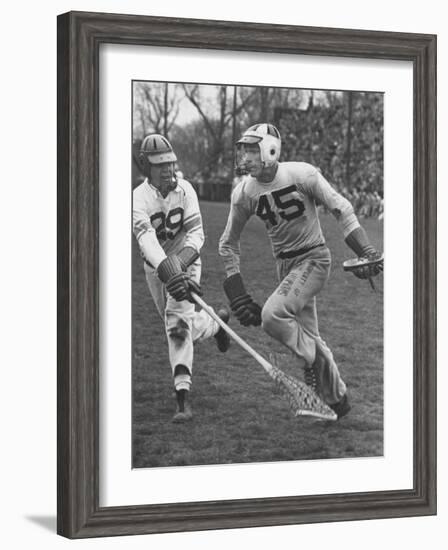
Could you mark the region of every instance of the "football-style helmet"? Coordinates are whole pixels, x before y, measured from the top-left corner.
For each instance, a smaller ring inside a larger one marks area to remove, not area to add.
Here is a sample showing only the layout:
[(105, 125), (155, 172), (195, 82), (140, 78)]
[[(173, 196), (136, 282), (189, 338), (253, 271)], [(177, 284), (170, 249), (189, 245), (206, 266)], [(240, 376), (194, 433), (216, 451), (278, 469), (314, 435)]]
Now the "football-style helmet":
[[(177, 179), (175, 171), (175, 165), (177, 158), (169, 141), (163, 136), (159, 134), (150, 134), (143, 139), (139, 154), (139, 160), (143, 174), (148, 178), (149, 182), (165, 196), (171, 191), (175, 189), (177, 185)], [(172, 163), (164, 168), (162, 166), (162, 172), (151, 175), (151, 166), (164, 164)]]
[(281, 137), (279, 131), (274, 125), (267, 123), (253, 125), (246, 130), (243, 135), (237, 142), (237, 148), (245, 144), (258, 144), (260, 151), (261, 160), (265, 167), (269, 167), (275, 164), (279, 160), (281, 149)]
[(159, 134), (150, 134), (144, 138), (143, 142), (142, 142), (139, 154), (139, 160), (143, 171), (146, 176), (150, 177), (150, 166), (153, 164), (160, 164), (170, 162), (176, 162), (177, 158), (169, 141), (163, 136)]

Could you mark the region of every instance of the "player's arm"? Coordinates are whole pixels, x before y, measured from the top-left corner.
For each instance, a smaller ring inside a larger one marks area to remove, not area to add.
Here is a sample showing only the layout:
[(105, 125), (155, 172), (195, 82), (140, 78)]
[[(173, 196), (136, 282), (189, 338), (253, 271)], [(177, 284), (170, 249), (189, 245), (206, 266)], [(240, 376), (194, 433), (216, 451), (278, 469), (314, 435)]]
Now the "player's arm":
[(166, 286), (167, 291), (173, 296), (176, 301), (188, 300), (193, 301), (190, 296), (190, 292), (193, 291), (202, 296), (201, 288), (189, 276), (185, 271), (184, 259), (176, 255), (169, 255), (168, 257), (157, 239), (156, 231), (152, 225), (143, 200), (134, 193), (133, 208), (133, 231), (138, 243), (143, 257), (145, 261), (149, 266), (154, 268), (159, 278)]
[[(376, 260), (382, 256), (374, 247), (371, 243), (364, 229), (360, 224), (358, 219), (350, 202), (336, 191), (317, 169), (313, 169), (307, 180), (307, 184), (314, 197), (331, 211), (341, 226), (346, 243), (359, 258), (366, 258), (370, 260)], [(374, 264), (364, 270), (354, 271), (354, 274), (361, 278), (368, 278), (378, 274), (382, 269), (382, 264)]]
[(250, 209), (248, 204), (244, 204), (244, 199), (242, 196), (240, 186), (238, 186), (232, 194), (231, 205), (226, 226), (219, 242), (219, 255), (222, 257), (227, 277), (224, 282), (224, 290), (230, 302), (231, 308), (235, 315), (242, 325), (247, 326), (257, 326), (261, 324), (261, 308), (246, 291), (240, 271), (240, 239), (243, 229), (251, 215)]
[(183, 223), (183, 229), (186, 234), (184, 248), (178, 254), (185, 270), (199, 257), (201, 249), (205, 240), (201, 213), (196, 192), (190, 184), (185, 189), (186, 196), (185, 199), (185, 207)]
[(231, 197), (231, 203), (228, 217), (225, 229), (220, 238), (219, 243), (219, 254), (223, 261), (227, 277), (240, 273), (240, 240), (242, 232), (247, 222), (252, 214), (249, 204), (242, 191), (242, 185), (240, 184), (233, 191)]
[(144, 201), (134, 191), (133, 202), (133, 233), (139, 245), (143, 258), (148, 265), (156, 269), (161, 262), (166, 258), (166, 254), (159, 242), (154, 228), (151, 223)]

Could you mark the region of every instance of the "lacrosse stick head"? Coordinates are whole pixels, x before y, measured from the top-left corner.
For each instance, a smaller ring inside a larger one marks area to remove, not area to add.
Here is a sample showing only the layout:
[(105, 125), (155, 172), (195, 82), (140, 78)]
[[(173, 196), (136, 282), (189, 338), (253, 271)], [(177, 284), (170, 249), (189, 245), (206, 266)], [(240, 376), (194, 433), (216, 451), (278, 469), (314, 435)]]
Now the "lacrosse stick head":
[(277, 354), (270, 354), (270, 361), (273, 369), (270, 374), (276, 383), (278, 388), (280, 389), (287, 399), (294, 416), (304, 416), (313, 417), (320, 420), (326, 420), (333, 421), (337, 420), (337, 414), (308, 386), (303, 382), (286, 373), (278, 367), (279, 361)]
[(358, 258), (354, 258), (343, 262), (343, 267), (344, 271), (348, 271), (360, 279), (368, 279), (372, 290), (376, 292), (376, 288), (372, 278), (376, 276), (383, 271), (384, 261), (384, 255), (377, 252), (372, 253), (372, 254)]
[(382, 265), (384, 261), (384, 254), (382, 254), (376, 258), (366, 258), (368, 257), (354, 258), (350, 259), (343, 262), (343, 271), (357, 271), (359, 268), (380, 265)]

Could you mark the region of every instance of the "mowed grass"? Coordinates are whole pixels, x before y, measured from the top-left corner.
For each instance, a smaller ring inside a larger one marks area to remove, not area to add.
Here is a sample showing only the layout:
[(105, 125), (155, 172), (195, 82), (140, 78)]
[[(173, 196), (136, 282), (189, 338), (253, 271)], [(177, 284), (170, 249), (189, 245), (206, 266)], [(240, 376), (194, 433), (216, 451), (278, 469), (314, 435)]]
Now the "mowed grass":
[[(216, 350), (214, 338), (196, 345), (191, 400), (195, 418), (189, 424), (172, 424), (171, 419), (175, 409), (175, 400), (164, 329), (148, 291), (138, 250), (134, 241), (133, 261), (133, 468), (149, 467), (279, 461), (292, 460), (379, 456), (383, 455), (383, 307), (382, 274), (375, 279), (379, 292), (373, 293), (368, 283), (342, 271), (342, 262), (353, 255), (344, 243), (339, 226), (331, 215), (321, 214), (321, 224), (333, 257), (333, 267), (329, 282), (317, 299), (321, 335), (332, 350), (349, 391), (352, 411), (338, 422), (325, 422), (292, 415), (285, 399), (255, 360), (234, 343), (225, 355)], [(247, 226), (242, 239), (242, 271), (248, 290), (261, 305), (277, 286), (274, 262), (263, 224), (254, 218)], [(203, 267), (202, 284), (205, 300), (215, 307), (225, 302), (222, 287), (224, 272), (216, 250), (227, 216), (229, 204), (202, 202), (201, 206), (206, 234), (206, 242), (202, 254)], [(244, 328), (233, 318), (230, 325), (258, 351), (268, 357), (271, 352), (280, 354), (281, 366), (299, 379), (303, 373), (295, 365), (287, 350), (271, 339), (259, 328)], [(382, 250), (382, 221), (361, 220), (375, 246)]]

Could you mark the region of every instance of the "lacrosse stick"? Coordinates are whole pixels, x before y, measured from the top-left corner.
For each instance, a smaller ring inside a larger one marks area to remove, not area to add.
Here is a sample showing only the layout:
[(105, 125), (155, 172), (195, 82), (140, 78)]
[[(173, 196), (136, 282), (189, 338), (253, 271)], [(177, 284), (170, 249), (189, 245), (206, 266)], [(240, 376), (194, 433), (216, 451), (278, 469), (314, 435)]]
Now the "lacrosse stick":
[(215, 312), (212, 308), (205, 303), (196, 293), (190, 292), (191, 298), (212, 318), (218, 323), (221, 328), (225, 331), (246, 351), (260, 364), (267, 373), (276, 383), (289, 402), (290, 407), (295, 416), (310, 416), (325, 420), (337, 420), (337, 415), (329, 406), (320, 399), (315, 392), (304, 383), (285, 373), (279, 368), (273, 365), (257, 352), (225, 323)]
[[(343, 262), (343, 271), (353, 272), (357, 271), (359, 268), (375, 266), (381, 266), (381, 272), (384, 260), (384, 255), (382, 254), (377, 258), (373, 259), (365, 258), (354, 258), (347, 260)], [(373, 281), (372, 277), (368, 277), (369, 282), (371, 287), (374, 292), (376, 292), (376, 288)]]

